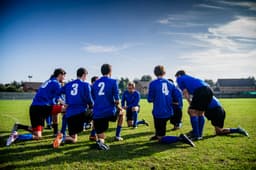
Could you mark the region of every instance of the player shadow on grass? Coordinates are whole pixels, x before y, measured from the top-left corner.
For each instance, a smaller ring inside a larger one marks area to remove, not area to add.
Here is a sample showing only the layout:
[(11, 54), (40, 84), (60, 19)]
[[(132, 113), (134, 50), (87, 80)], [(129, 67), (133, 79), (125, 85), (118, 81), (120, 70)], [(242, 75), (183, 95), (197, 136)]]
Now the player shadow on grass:
[[(110, 150), (106, 151), (98, 150), (97, 151), (95, 142), (87, 140), (85, 141), (81, 140), (75, 144), (66, 144), (57, 149), (53, 149), (50, 144), (44, 145), (36, 142), (39, 141), (31, 141), (32, 144), (29, 146), (23, 146), (19, 144), (15, 147), (10, 147), (2, 150), (0, 155), (1, 161), (11, 161), (11, 165), (2, 168), (34, 168), (43, 164), (48, 166), (55, 165), (60, 165), (65, 163), (80, 162), (92, 161), (96, 163), (104, 161), (116, 161), (127, 160), (140, 157), (153, 155), (154, 153), (158, 153), (175, 148), (189, 148), (191, 147), (183, 143), (165, 144), (161, 144), (155, 141), (149, 141), (149, 139), (136, 141), (132, 140), (137, 137), (149, 137), (153, 132), (141, 132), (122, 136), (127, 140), (116, 142), (109, 142)], [(37, 161), (33, 162), (29, 161), (22, 164), (23, 165), (14, 163), (24, 160), (32, 160), (34, 159)], [(38, 160), (37, 158), (46, 155), (51, 155), (43, 159)]]

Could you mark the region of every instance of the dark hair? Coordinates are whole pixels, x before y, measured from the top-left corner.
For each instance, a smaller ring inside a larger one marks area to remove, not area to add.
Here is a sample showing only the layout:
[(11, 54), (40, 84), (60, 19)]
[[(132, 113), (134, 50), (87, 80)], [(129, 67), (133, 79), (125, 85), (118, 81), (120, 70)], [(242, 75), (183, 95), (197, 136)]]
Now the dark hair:
[(175, 77), (180, 76), (186, 75), (185, 71), (184, 70), (180, 70), (176, 72)]
[(102, 75), (106, 75), (110, 73), (111, 71), (111, 65), (109, 64), (103, 64), (101, 67), (101, 71)]
[(88, 74), (88, 71), (84, 68), (79, 68), (77, 71), (77, 77), (82, 77), (83, 74)]
[(65, 70), (61, 68), (57, 68), (56, 70), (55, 68), (53, 75), (52, 73), (51, 78), (55, 77), (55, 78), (59, 76), (60, 74), (65, 75), (66, 74)]
[(93, 84), (98, 78), (98, 76), (93, 76), (91, 79), (91, 83)]
[(157, 65), (154, 69), (154, 74), (157, 76), (163, 76), (165, 74), (165, 70), (164, 66), (160, 65)]
[(168, 79), (169, 81), (173, 83), (174, 81), (172, 79)]

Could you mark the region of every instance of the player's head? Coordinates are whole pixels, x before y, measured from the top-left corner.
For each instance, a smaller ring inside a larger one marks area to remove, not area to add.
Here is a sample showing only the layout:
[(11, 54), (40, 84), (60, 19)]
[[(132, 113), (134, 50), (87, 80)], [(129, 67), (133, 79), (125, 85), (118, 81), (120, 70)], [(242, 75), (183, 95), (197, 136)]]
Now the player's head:
[(84, 68), (79, 68), (77, 71), (77, 77), (83, 80), (83, 81), (86, 80), (86, 75), (87, 77), (88, 71)]
[(176, 72), (175, 77), (179, 77), (185, 75), (186, 75), (186, 74), (184, 70), (180, 70)]
[(101, 67), (101, 71), (102, 75), (107, 75), (111, 76), (112, 72), (112, 66), (109, 64), (103, 64)]
[(97, 76), (93, 76), (91, 79), (91, 84), (92, 84), (97, 80), (100, 78)]
[(60, 82), (62, 83), (64, 81), (66, 73), (64, 69), (60, 68), (56, 68), (58, 69), (55, 69), (53, 74), (52, 74), (51, 78), (55, 78)]
[(129, 92), (133, 92), (135, 89), (135, 83), (131, 82), (129, 82), (127, 86), (127, 88)]
[(155, 76), (159, 77), (160, 76), (164, 76), (166, 72), (165, 73), (165, 69), (164, 66), (160, 65), (158, 65), (154, 68), (154, 72)]

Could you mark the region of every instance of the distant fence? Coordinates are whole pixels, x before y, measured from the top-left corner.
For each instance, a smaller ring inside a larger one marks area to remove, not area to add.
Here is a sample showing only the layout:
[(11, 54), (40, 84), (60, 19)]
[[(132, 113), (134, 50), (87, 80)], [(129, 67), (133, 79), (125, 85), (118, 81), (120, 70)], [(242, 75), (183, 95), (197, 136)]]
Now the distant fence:
[(33, 98), (35, 94), (34, 92), (0, 92), (0, 100), (5, 100), (3, 99), (9, 100), (7, 99), (11, 100), (26, 99), (33, 99)]

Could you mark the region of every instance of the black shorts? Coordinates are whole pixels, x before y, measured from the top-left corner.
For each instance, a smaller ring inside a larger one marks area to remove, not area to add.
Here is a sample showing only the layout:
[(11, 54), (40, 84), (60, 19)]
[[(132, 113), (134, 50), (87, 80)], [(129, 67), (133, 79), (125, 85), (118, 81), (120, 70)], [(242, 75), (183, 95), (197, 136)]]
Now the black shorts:
[(44, 127), (44, 123), (47, 116), (48, 117), (50, 114), (51, 116), (52, 106), (37, 106), (31, 105), (30, 108), (29, 112), (30, 114), (30, 119), (32, 128), (38, 128), (36, 127), (40, 126)]
[(170, 119), (170, 121), (173, 125), (178, 126), (179, 126), (179, 125), (182, 121), (181, 122), (182, 118), (182, 109), (176, 105), (173, 105), (173, 112), (174, 112)]
[(98, 118), (100, 119), (95, 119), (93, 120), (94, 126), (94, 128), (97, 134), (99, 134), (103, 133), (108, 130), (110, 118)]
[(69, 134), (70, 135), (74, 135), (78, 133), (83, 131), (84, 123), (85, 122), (87, 122), (85, 121), (92, 118), (88, 116), (87, 117), (85, 112), (82, 113), (80, 113), (76, 115), (72, 116), (68, 118), (67, 119)]
[(166, 132), (166, 124), (169, 119), (170, 118), (154, 118), (155, 134), (157, 136), (165, 136)]
[(194, 93), (193, 96), (191, 103), (189, 108), (192, 109), (200, 110), (201, 111), (205, 111), (210, 103), (212, 99), (213, 95), (213, 93), (210, 87), (206, 86), (202, 86), (204, 87), (197, 88)]
[(126, 111), (126, 120), (128, 121), (132, 121), (133, 119), (133, 115), (132, 108), (127, 108)]
[(206, 110), (205, 115), (208, 120), (211, 120), (211, 124), (214, 126), (216, 126), (222, 128), (224, 127), (224, 123), (225, 117), (226, 114), (224, 109), (221, 107), (214, 107), (216, 108)]

